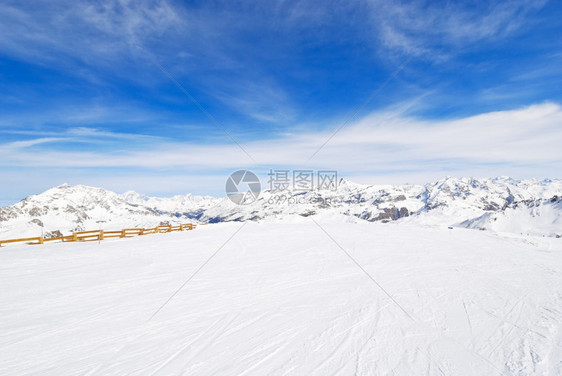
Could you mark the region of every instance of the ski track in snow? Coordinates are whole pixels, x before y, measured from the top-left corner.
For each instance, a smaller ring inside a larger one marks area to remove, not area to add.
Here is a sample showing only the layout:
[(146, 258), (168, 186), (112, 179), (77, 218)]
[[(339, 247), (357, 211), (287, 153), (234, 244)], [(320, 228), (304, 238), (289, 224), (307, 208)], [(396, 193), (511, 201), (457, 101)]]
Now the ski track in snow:
[(147, 319), (240, 226), (239, 222), (202, 226), (195, 231), (92, 243), (49, 244), (42, 246), (13, 245), (0, 249), (0, 375), (428, 375), (561, 375), (562, 364), (562, 239), (507, 236), (503, 237), (470, 230), (389, 226), (375, 223), (321, 225), (415, 319), (408, 318), (313, 222), (307, 223), (249, 223), (151, 320)]

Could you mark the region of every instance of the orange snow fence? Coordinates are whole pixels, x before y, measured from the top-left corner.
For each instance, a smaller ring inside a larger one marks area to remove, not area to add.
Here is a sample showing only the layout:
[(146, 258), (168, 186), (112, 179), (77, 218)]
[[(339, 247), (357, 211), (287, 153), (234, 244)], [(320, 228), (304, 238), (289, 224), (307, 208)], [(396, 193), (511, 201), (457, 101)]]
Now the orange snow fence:
[(88, 241), (99, 241), (111, 238), (122, 238), (160, 233), (165, 233), (179, 231), (193, 230), (197, 225), (189, 223), (175, 226), (157, 226), (153, 228), (129, 228), (118, 231), (93, 230), (89, 231), (76, 232), (71, 235), (59, 237), (49, 238), (38, 237), (14, 239), (4, 240), (0, 240), (0, 247), (4, 244), (20, 242), (27, 242), (27, 244), (44, 244), (45, 242), (58, 241), (65, 242)]

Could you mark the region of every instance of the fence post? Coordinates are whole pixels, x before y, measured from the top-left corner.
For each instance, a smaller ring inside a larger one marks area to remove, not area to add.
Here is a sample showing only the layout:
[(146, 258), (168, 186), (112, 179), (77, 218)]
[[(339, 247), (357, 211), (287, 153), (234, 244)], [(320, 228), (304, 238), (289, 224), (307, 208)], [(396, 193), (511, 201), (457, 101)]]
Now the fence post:
[(77, 241), (77, 233), (73, 233), (72, 241), (75, 242)]
[(121, 233), (120, 238), (126, 237), (125, 236), (125, 230), (122, 230)]
[(39, 240), (39, 244), (44, 244), (44, 240), (43, 237), (40, 237)]
[(99, 240), (104, 240), (104, 230), (100, 230)]

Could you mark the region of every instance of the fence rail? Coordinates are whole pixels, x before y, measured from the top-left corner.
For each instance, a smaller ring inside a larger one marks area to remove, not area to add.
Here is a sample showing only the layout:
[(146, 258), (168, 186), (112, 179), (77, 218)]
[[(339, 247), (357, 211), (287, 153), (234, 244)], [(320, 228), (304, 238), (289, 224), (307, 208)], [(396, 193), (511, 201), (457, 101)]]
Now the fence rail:
[(28, 244), (43, 244), (46, 242), (58, 241), (65, 242), (75, 242), (80, 241), (84, 242), (89, 241), (99, 241), (112, 238), (123, 238), (160, 233), (166, 233), (176, 231), (182, 231), (193, 230), (197, 225), (189, 223), (175, 226), (157, 226), (153, 228), (143, 229), (145, 228), (129, 228), (118, 231), (114, 231), (96, 230), (75, 232), (71, 235), (52, 238), (35, 237), (3, 240), (0, 240), (0, 248), (4, 244), (20, 242), (25, 242)]

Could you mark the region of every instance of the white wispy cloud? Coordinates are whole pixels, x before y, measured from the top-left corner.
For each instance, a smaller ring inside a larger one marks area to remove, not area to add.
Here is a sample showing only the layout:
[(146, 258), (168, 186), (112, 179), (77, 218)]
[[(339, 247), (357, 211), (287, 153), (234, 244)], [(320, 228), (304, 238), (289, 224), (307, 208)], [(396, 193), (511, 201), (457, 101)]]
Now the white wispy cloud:
[(47, 1), (36, 1), (33, 7), (25, 7), (19, 2), (3, 2), (0, 6), (0, 15), (3, 21), (0, 27), (0, 45), (5, 53), (9, 53), (36, 62), (62, 62), (65, 58), (70, 56), (85, 62), (96, 64), (110, 63), (131, 53), (131, 48), (151, 37), (157, 38), (170, 29), (176, 30), (183, 24), (175, 10), (165, 1), (158, 2), (146, 0), (137, 1), (119, 0), (112, 0), (101, 2)]
[[(287, 55), (300, 50), (302, 43), (311, 43), (310, 35), (319, 46), (329, 41), (335, 29), (345, 34), (337, 36), (347, 40), (358, 39), (360, 43), (369, 43), (384, 51), (376, 58), (393, 59), (393, 52), (433, 60), (448, 60), (451, 55), (475, 46), (482, 41), (508, 37), (524, 27), (526, 18), (543, 5), (544, 1), (529, 2), (516, 0), (492, 3), (472, 8), (451, 3), (441, 6), (419, 1), (389, 2), (374, 0), (359, 4), (331, 2), (322, 7), (311, 1), (294, 3), (281, 0), (251, 5), (219, 1), (212, 10), (206, 7), (191, 7), (172, 1), (132, 0), (112, 0), (100, 2), (52, 1), (37, 1), (32, 8), (18, 1), (5, 1), (0, 4), (0, 48), (4, 54), (34, 64), (40, 64), (85, 78), (101, 85), (109, 85), (112, 75), (123, 77), (140, 85), (155, 86), (169, 83), (150, 58), (156, 59), (189, 91), (194, 90), (207, 96), (204, 106), (218, 100), (238, 113), (262, 122), (289, 124), (305, 111), (294, 103), (282, 80), (273, 72), (258, 68), (252, 61), (271, 61), (277, 58), (287, 59)], [(85, 116), (94, 116), (93, 110), (83, 114), (75, 113), (76, 122), (89, 121)], [(255, 36), (261, 32), (270, 35), (262, 40)], [(135, 116), (139, 111), (128, 111), (129, 116)], [(109, 78), (99, 72), (112, 72)], [(274, 48), (267, 48), (270, 43), (278, 43)], [(183, 96), (178, 90), (176, 99)]]
[(391, 2), (380, 0), (370, 0), (371, 10), (374, 27), (379, 38), (386, 47), (392, 50), (434, 61), (441, 61), (449, 59), (452, 55), (465, 52), (475, 44), (485, 41), (493, 41), (510, 36), (525, 25), (528, 16), (542, 8), (548, 0), (534, 1), (514, 0), (489, 2), (471, 6), (466, 4), (450, 2), (445, 4), (421, 1)]
[(17, 141), (0, 144), (0, 152), (9, 153), (18, 152), (22, 149), (38, 145), (49, 143), (65, 141), (68, 139), (61, 137), (41, 137), (43, 138), (38, 138), (27, 140)]
[[(248, 26), (257, 22), (264, 23), (255, 13), (244, 14), (241, 9), (233, 9), (226, 3), (211, 13), (207, 9), (189, 8), (167, 1), (138, 0), (113, 0), (101, 2), (39, 1), (30, 8), (19, 2), (5, 2), (0, 4), (0, 48), (4, 54), (33, 64), (37, 64), (60, 70), (100, 85), (110, 86), (113, 75), (123, 77), (140, 85), (155, 86), (169, 83), (168, 78), (158, 69), (155, 60), (189, 91), (196, 90), (224, 103), (241, 114), (261, 121), (274, 122), (288, 118), (293, 111), (288, 96), (272, 74), (248, 67), (249, 53), (266, 56), (266, 52), (249, 45), (245, 38)], [(78, 122), (88, 120), (85, 116), (104, 116), (91, 110), (73, 115)], [(216, 72), (201, 77), (200, 71)], [(224, 78), (224, 71), (236, 72)], [(182, 98), (182, 94), (178, 90), (177, 97)]]
[[(129, 148), (149, 143), (153, 143), (161, 142), (166, 139), (162, 137), (135, 133), (115, 132), (95, 128), (81, 127), (72, 127), (58, 132), (54, 131), (2, 131), (0, 133), (11, 134), (15, 134), (20, 136), (33, 137), (23, 140), (0, 143), (0, 155), (12, 155), (23, 154), (25, 149), (40, 145), (57, 143), (57, 149), (63, 150), (67, 149), (69, 144), (78, 144), (103, 145), (109, 143), (114, 147), (116, 142), (128, 142)], [(40, 152), (34, 151), (33, 154), (43, 155)], [(46, 154), (50, 153), (50, 149), (46, 149)], [(4, 165), (9, 165), (7, 158)], [(98, 153), (102, 154), (101, 149)]]
[[(133, 189), (151, 194), (167, 195), (192, 192), (200, 194), (222, 195), (225, 177), (231, 172), (241, 168), (250, 168), (264, 178), (270, 168), (293, 169), (337, 169), (340, 175), (364, 184), (421, 183), (440, 178), (446, 175), (486, 177), (504, 175), (520, 178), (543, 177), (558, 178), (562, 169), (562, 127), (562, 107), (554, 103), (543, 103), (513, 110), (487, 113), (463, 118), (447, 120), (422, 120), (408, 114), (408, 106), (399, 106), (373, 113), (342, 129), (317, 155), (308, 165), (304, 162), (331, 134), (326, 131), (289, 134), (272, 139), (266, 139), (242, 145), (255, 158), (257, 164), (248, 164), (248, 158), (234, 145), (229, 143), (199, 144), (151, 138), (148, 143), (134, 135), (113, 133), (95, 129), (80, 128), (55, 136), (36, 135), (28, 140), (0, 143), (0, 172), (4, 177), (0, 183), (0, 200), (15, 202), (14, 198), (36, 193), (63, 182), (101, 186), (118, 191)], [(111, 143), (111, 148), (76, 147), (78, 141), (81, 145)], [(119, 141), (119, 147), (114, 147), (114, 141)]]
[(71, 100), (66, 100), (61, 103), (45, 109), (41, 108), (30, 111), (6, 111), (0, 119), (0, 132), (11, 131), (24, 131), (50, 129), (57, 132), (66, 127), (92, 127), (92, 125), (119, 123), (123, 127), (137, 123), (158, 122), (164, 117), (164, 113), (141, 107), (136, 104), (122, 100), (118, 103), (101, 104), (101, 100), (94, 99), (84, 103), (75, 103)]
[[(359, 173), (384, 169), (404, 172), (405, 178), (410, 170), (422, 171), (439, 168), (453, 161), (458, 164), (458, 170), (462, 171), (464, 167), (485, 164), (514, 165), (522, 164), (535, 166), (540, 170), (542, 165), (562, 163), (562, 155), (559, 146), (562, 142), (562, 109), (558, 104), (546, 103), (509, 111), (494, 112), (453, 120), (422, 120), (406, 116), (401, 113), (378, 112), (370, 115), (342, 130), (319, 152), (308, 167), (324, 166)], [(20, 153), (1, 153), (4, 166), (90, 168), (94, 167), (165, 168), (195, 171), (242, 167), (262, 168), (272, 166), (307, 167), (302, 165), (308, 158), (329, 136), (329, 132), (294, 134), (293, 135), (247, 143), (242, 146), (258, 161), (256, 165), (248, 165), (247, 157), (233, 144), (212, 144), (206, 145), (165, 141), (153, 143), (142, 150), (136, 149), (132, 137), (130, 145), (109, 154), (105, 152), (66, 150), (50, 150), (43, 148), (37, 152), (30, 148), (33, 144), (24, 144)], [(80, 128), (68, 133), (68, 137), (80, 136), (86, 139), (90, 134), (99, 138), (122, 136)]]
[(291, 103), (289, 96), (284, 90), (274, 83), (264, 84), (234, 82), (223, 86), (223, 90), (218, 92), (215, 90), (214, 95), (226, 105), (247, 116), (263, 122), (286, 124), (295, 118), (296, 114)]

